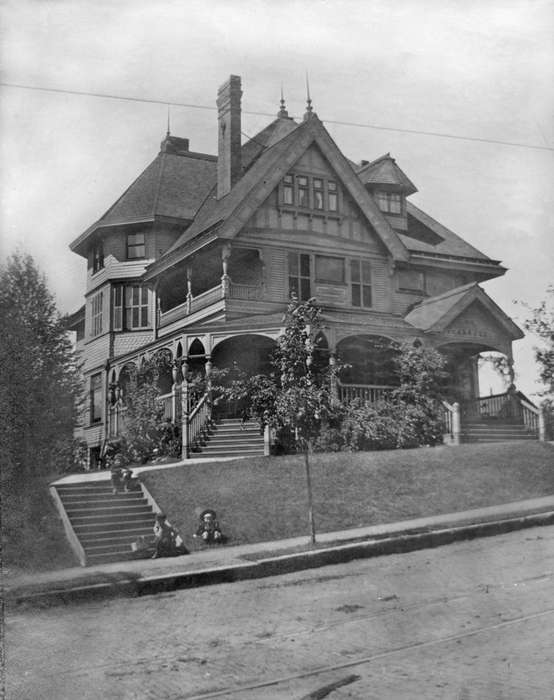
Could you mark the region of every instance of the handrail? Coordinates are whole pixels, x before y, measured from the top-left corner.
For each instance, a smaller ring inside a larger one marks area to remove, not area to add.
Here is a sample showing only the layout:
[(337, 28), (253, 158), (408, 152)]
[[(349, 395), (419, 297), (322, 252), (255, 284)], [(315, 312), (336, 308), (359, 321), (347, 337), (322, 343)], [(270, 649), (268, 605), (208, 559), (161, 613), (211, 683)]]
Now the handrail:
[(204, 404), (206, 402), (208, 394), (207, 395), (207, 391), (196, 404), (194, 408), (188, 417), (188, 421), (191, 422)]
[(535, 414), (538, 415), (540, 414), (540, 409), (539, 409), (532, 404), (526, 400), (521, 398), (522, 397), (518, 397), (520, 403), (523, 408), (525, 408)]

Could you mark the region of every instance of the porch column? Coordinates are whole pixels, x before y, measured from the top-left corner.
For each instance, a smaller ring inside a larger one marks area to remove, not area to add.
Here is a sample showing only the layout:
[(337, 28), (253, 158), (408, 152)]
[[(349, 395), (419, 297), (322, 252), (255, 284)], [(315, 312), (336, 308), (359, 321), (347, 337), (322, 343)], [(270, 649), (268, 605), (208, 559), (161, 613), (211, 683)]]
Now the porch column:
[(191, 314), (192, 298), (193, 300), (192, 289), (192, 270), (191, 266), (187, 266), (186, 269), (187, 293), (186, 298), (186, 308), (187, 314)]
[(213, 365), (211, 359), (211, 355), (207, 354), (206, 357), (205, 371), (206, 377), (206, 386), (208, 406), (209, 416), (210, 422), (212, 418), (212, 385), (211, 376)]
[(453, 445), (460, 445), (461, 441), (461, 418), (460, 405), (457, 401), (453, 405), (452, 424)]
[(178, 413), (177, 408), (177, 395), (178, 379), (179, 361), (175, 359), (172, 363), (172, 395), (171, 399), (172, 403), (172, 418), (174, 422), (176, 422)]
[(545, 409), (543, 405), (539, 406), (538, 423), (538, 435), (539, 441), (546, 441), (546, 428), (545, 413)]
[(333, 404), (339, 403), (338, 385), (337, 378), (335, 370), (336, 364), (336, 360), (335, 353), (331, 352), (329, 356), (330, 376), (330, 380), (331, 400)]
[(226, 298), (229, 296), (230, 288), (230, 279), (228, 275), (228, 263), (231, 253), (231, 248), (230, 244), (225, 244), (222, 248), (222, 271), (221, 284), (223, 297)]
[(182, 458), (186, 460), (189, 456), (189, 439), (188, 426), (189, 404), (189, 387), (187, 375), (188, 373), (188, 364), (186, 360), (182, 360), (181, 368), (183, 379), (181, 386), (181, 405), (182, 449)]
[(510, 385), (507, 391), (515, 390), (515, 381), (514, 362), (513, 358), (512, 349), (510, 345), (508, 352), (506, 353), (508, 369), (509, 379)]

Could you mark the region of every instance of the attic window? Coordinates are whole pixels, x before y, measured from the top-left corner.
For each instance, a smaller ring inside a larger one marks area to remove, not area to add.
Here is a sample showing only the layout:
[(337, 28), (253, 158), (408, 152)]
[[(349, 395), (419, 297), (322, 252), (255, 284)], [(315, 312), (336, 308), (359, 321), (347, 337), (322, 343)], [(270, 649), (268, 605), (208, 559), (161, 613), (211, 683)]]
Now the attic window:
[(313, 177), (309, 175), (297, 174), (288, 174), (283, 177), (280, 189), (280, 201), (282, 205), (322, 211), (339, 212), (339, 194), (337, 182), (321, 177)]
[(391, 214), (400, 215), (404, 214), (403, 207), (403, 196), (397, 193), (378, 191), (380, 192), (376, 192), (376, 197), (377, 203), (381, 211)]

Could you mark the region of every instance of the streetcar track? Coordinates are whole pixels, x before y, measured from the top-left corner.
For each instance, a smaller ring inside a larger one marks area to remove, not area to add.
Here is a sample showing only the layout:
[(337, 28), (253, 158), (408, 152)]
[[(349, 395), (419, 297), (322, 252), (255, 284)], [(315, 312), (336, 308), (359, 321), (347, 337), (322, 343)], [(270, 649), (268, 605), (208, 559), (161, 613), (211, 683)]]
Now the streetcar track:
[(448, 643), (475, 636), (484, 633), (506, 628), (548, 615), (554, 614), (554, 607), (547, 610), (515, 618), (454, 635), (450, 635), (432, 640), (407, 644), (392, 649), (338, 664), (334, 664), (287, 676), (235, 688), (231, 688), (191, 695), (183, 695), (181, 700), (203, 700), (256, 690), (336, 671), (366, 664), (401, 653), (430, 647), (435, 645)]

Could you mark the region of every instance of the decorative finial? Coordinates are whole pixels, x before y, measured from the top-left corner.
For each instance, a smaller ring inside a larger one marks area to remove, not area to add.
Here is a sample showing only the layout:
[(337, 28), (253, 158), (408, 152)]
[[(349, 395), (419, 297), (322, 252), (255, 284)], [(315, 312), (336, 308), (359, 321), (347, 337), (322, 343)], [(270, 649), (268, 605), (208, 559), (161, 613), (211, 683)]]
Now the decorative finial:
[(281, 83), (281, 90), (280, 109), (278, 113), (278, 117), (281, 118), (288, 118), (288, 112), (286, 109), (285, 101), (283, 91), (283, 86)]
[(307, 107), (306, 112), (304, 115), (304, 120), (310, 119), (312, 115), (313, 111), (312, 102), (310, 95), (309, 82), (308, 73), (306, 70), (306, 83), (307, 103)]
[(170, 135), (170, 106), (168, 103), (167, 108), (167, 128), (166, 137), (169, 137)]

